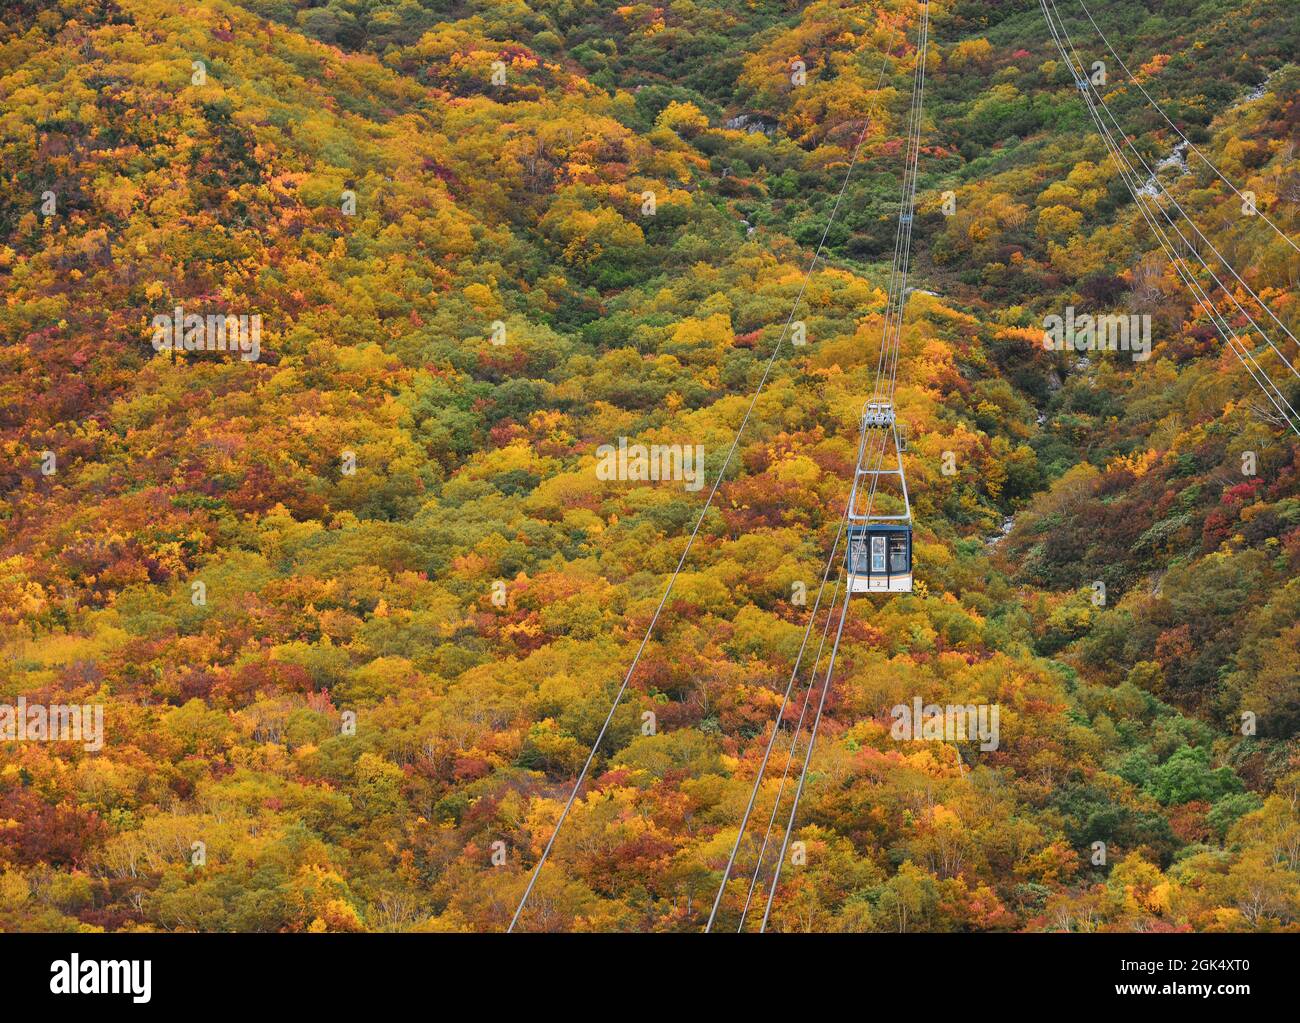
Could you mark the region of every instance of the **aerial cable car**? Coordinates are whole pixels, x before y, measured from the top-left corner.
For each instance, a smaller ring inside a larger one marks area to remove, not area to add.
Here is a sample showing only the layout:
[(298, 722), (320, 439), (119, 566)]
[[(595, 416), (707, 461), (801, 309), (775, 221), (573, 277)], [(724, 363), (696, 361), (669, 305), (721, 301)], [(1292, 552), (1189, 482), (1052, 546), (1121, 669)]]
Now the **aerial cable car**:
[(912, 592), (912, 519), (902, 457), (902, 450), (892, 399), (872, 398), (863, 408), (858, 462), (849, 507), (846, 558), (850, 592)]
[(902, 202), (896, 236), (896, 248), (873, 398), (867, 401), (861, 415), (859, 452), (848, 509), (846, 563), (850, 593), (877, 592), (912, 593), (912, 518), (902, 455), (902, 447), (893, 401), (904, 313), (910, 291), (907, 285), (915, 207), (917, 164), (920, 156), (921, 124), (929, 19), (927, 0), (920, 0), (922, 16), (915, 69)]

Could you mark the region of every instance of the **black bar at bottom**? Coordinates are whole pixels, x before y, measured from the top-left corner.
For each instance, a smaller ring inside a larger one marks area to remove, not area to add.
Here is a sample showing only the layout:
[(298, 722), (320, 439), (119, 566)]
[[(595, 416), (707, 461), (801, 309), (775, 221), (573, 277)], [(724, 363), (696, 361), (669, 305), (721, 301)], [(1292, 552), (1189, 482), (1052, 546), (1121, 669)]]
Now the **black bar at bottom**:
[[(1183, 1014), (1199, 1006), (1222, 1017), (1227, 1012), (1293, 1004), (1295, 935), (1169, 934), (743, 935), (287, 935), (98, 934), (0, 936), (0, 956), (5, 965), (7, 1004), (97, 1011), (110, 1005), (126, 1013), (212, 1014), (271, 1009), (302, 1011), (380, 1010), (408, 1003), (477, 1006), (487, 1015), (519, 1009), (586, 1012), (593, 1006), (670, 1012), (690, 1006), (752, 1004), (762, 1012), (828, 1010), (827, 996), (865, 1011), (901, 1000), (914, 1009), (1045, 1010), (1067, 1006), (1073, 1010), (1128, 1005), (1145, 1012), (1155, 1004)], [(87, 993), (87, 987), (112, 986), (116, 977), (119, 993)]]

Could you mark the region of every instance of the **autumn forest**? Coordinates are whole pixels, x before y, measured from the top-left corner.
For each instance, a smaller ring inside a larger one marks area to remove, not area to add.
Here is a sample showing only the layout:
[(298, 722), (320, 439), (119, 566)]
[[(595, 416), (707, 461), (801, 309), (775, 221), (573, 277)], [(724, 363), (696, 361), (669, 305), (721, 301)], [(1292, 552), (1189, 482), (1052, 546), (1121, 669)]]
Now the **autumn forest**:
[[(786, 932), (1300, 931), (1300, 189), (1300, 23), (1292, 0), (663, 0), (13, 0), (0, 20), (0, 931), (481, 932), (697, 932), (709, 927)], [(911, 591), (843, 595), (840, 529), (891, 311), (899, 234), (911, 238), (892, 393), (911, 510)], [(900, 734), (899, 716), (930, 705), (990, 710), (996, 735)], [(1084, 314), (1134, 325), (1131, 350), (1045, 343), (1052, 321), (1076, 329)], [(914, 210), (901, 201), (912, 125), (918, 136)], [(1093, 117), (1119, 124), (1117, 150)], [(924, 105), (911, 115), (923, 57)]]

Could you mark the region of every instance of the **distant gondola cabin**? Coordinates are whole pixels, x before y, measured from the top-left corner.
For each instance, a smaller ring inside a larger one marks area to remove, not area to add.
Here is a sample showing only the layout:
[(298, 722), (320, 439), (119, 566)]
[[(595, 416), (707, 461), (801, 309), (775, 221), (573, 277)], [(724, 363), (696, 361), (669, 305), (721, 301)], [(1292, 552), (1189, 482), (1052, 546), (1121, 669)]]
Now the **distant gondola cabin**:
[(878, 523), (850, 524), (848, 535), (847, 564), (852, 592), (912, 592), (912, 538), (910, 525)]

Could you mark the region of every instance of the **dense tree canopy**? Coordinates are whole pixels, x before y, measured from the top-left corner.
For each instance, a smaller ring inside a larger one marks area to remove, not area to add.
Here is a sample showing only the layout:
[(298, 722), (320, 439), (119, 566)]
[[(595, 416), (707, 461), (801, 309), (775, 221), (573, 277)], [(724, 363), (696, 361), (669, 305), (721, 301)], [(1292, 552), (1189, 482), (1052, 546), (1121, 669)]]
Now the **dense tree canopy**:
[[(914, 50), (916, 4), (883, 2), (605, 4), (592, 0), (253, 0), (185, 6), (138, 0), (10, 4), (0, 36), (0, 703), (103, 704), (104, 746), (0, 740), (0, 927), (9, 930), (495, 930), (506, 926), (709, 491), (599, 478), (596, 449), (615, 442), (701, 445), (711, 483), (782, 332), (859, 137), (860, 159), (799, 311), (807, 344), (785, 345), (523, 922), (535, 929), (698, 931), (706, 918), (796, 655), (855, 462), (858, 417), (880, 348)], [(1273, 420), (1144, 227), (1031, 3), (934, 2), (912, 295), (903, 330), (897, 401), (916, 520), (916, 593), (854, 599), (796, 831), (807, 858), (783, 873), (772, 922), (780, 930), (1300, 929), (1300, 473), (1295, 436)], [(1295, 239), (1300, 29), (1280, 1), (1144, 5), (1089, 4), (1195, 143)], [(1300, 257), (1202, 163), (1163, 169), (1181, 203), (1293, 332)], [(1067, 306), (1145, 312), (1153, 322), (1151, 360), (1045, 351), (1042, 318)], [(1001, 744), (893, 741), (889, 709), (920, 694), (927, 702), (999, 705)], [(154, 348), (150, 324), (173, 310), (261, 317), (260, 358)], [(1177, 139), (1118, 73), (1110, 99), (1154, 163)], [(758, 817), (771, 811), (776, 777), (763, 782)]]

